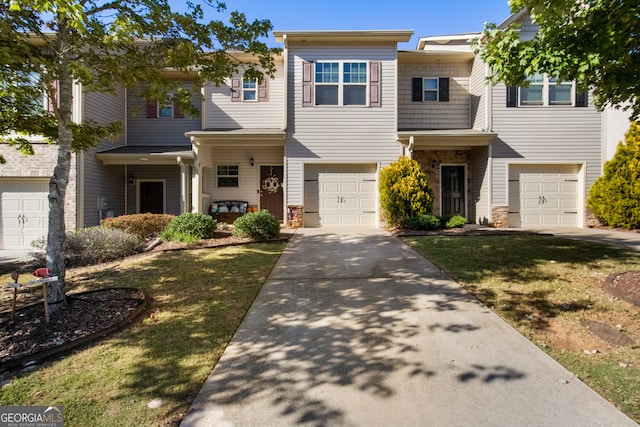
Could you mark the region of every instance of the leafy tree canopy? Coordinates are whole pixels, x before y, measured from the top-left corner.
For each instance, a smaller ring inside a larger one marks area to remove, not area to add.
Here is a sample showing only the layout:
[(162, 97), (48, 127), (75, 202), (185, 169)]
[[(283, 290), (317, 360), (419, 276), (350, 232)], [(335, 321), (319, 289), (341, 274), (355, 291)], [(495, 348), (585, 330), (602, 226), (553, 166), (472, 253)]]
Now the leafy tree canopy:
[(640, 2), (636, 0), (510, 0), (509, 4), (514, 14), (526, 9), (540, 30), (532, 40), (520, 40), (518, 25), (513, 24), (502, 29), (493, 24), (486, 24), (482, 37), (474, 43), (476, 51), (493, 69), (492, 83), (501, 81), (509, 85), (526, 85), (525, 77), (538, 72), (556, 76), (563, 80), (576, 80), (582, 89), (593, 88), (595, 105), (600, 108), (608, 105), (615, 106), (622, 105), (631, 110), (631, 119), (637, 119), (640, 115), (640, 79), (638, 75), (640, 68)]
[[(79, 83), (84, 92), (114, 92), (119, 87), (141, 87), (145, 99), (168, 102), (168, 93), (174, 92), (173, 100), (189, 115), (198, 114), (188, 91), (177, 87), (178, 83), (167, 74), (189, 76), (196, 91), (203, 82), (221, 84), (225, 78), (242, 68), (247, 76), (261, 80), (275, 73), (274, 56), (278, 50), (269, 48), (261, 40), (272, 29), (269, 20), (248, 21), (244, 13), (232, 12), (228, 22), (205, 20), (205, 8), (221, 13), (226, 5), (216, 0), (185, 0), (185, 13), (171, 10), (168, 0), (0, 0), (0, 134), (2, 139), (27, 154), (34, 153), (27, 135), (40, 135), (57, 144), (57, 163), (50, 181), (49, 206), (49, 224), (46, 253), (46, 266), (60, 278), (55, 288), (50, 290), (49, 301), (56, 304), (64, 299), (64, 245), (65, 239), (64, 202), (71, 166), (71, 154), (97, 144), (100, 139), (117, 134), (120, 129), (119, 123), (74, 122), (72, 115), (74, 83)], [(250, 53), (254, 59), (243, 63), (234, 52)]]

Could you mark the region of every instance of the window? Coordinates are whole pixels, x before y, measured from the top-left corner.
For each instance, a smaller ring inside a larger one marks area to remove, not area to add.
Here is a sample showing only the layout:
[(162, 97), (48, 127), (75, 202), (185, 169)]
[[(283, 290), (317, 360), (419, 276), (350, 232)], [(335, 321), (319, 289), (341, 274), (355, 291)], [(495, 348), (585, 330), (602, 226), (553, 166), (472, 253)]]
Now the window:
[(362, 106), (367, 105), (367, 85), (368, 83), (367, 62), (317, 62), (315, 66), (315, 105), (358, 105)]
[(257, 79), (250, 78), (244, 77), (242, 84), (242, 97), (243, 101), (257, 101), (257, 90), (258, 86)]
[(428, 78), (418, 77), (416, 78), (412, 78), (412, 102), (449, 102), (449, 77)]
[(507, 107), (526, 106), (563, 106), (587, 107), (587, 96), (586, 92), (578, 92), (576, 91), (574, 82), (566, 81), (561, 81), (556, 78), (537, 73), (527, 78), (528, 87), (509, 87), (507, 90)]
[(147, 101), (147, 118), (161, 118), (165, 119), (170, 118), (184, 118), (184, 114), (177, 104), (173, 103), (173, 93), (169, 93), (167, 96), (167, 100), (161, 101)]
[(238, 165), (217, 165), (217, 186), (223, 188), (236, 188), (239, 186), (238, 169)]

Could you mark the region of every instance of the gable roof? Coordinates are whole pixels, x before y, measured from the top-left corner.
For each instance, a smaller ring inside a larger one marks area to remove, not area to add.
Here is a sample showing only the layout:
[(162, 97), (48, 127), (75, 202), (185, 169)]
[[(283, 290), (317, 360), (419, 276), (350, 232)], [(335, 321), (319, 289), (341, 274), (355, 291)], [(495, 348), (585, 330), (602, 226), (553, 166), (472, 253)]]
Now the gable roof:
[(349, 43), (360, 44), (383, 44), (403, 42), (408, 42), (413, 34), (413, 30), (288, 30), (286, 31), (274, 31), (273, 34), (277, 42), (282, 43), (287, 47), (291, 44), (299, 45), (332, 44), (345, 44)]

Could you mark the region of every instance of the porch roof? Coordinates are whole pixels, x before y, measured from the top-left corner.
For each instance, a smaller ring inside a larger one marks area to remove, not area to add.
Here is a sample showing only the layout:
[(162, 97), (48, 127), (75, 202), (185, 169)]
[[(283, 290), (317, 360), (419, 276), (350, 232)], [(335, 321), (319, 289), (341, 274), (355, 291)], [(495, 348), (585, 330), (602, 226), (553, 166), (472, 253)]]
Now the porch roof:
[(130, 165), (134, 164), (145, 165), (176, 164), (179, 159), (186, 160), (190, 160), (194, 158), (194, 154), (190, 146), (181, 145), (179, 146), (139, 146), (129, 145), (101, 151), (96, 153), (96, 158), (102, 161), (104, 165)]
[(428, 150), (441, 149), (447, 150), (454, 149), (467, 149), (478, 146), (488, 146), (491, 140), (497, 136), (497, 133), (482, 130), (472, 129), (432, 129), (426, 130), (399, 130), (397, 134), (399, 142), (413, 150), (417, 149), (421, 150), (430, 149)]
[(278, 128), (253, 128), (251, 129), (241, 128), (239, 129), (214, 129), (186, 132), (184, 135), (190, 138), (191, 142), (197, 145), (218, 146), (230, 145), (237, 146), (284, 146), (286, 131)]

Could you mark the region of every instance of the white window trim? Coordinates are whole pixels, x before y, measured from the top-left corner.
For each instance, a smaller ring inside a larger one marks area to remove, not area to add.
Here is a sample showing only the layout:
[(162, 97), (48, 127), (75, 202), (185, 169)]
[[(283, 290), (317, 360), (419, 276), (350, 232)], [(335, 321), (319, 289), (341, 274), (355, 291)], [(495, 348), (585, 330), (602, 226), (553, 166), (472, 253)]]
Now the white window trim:
[[(166, 103), (162, 101), (157, 101), (156, 105), (157, 111), (157, 116), (155, 116), (159, 119), (173, 119), (175, 114), (175, 108), (173, 104), (173, 101), (174, 93), (169, 93), (167, 94), (168, 100)], [(161, 116), (160, 110), (164, 108), (171, 108), (171, 116)]]
[[(215, 183), (215, 188), (228, 189), (240, 188), (240, 166), (237, 164), (216, 164), (215, 167), (216, 176)], [(219, 186), (219, 177), (228, 178), (237, 178), (238, 185), (234, 187)], [(222, 166), (223, 167), (236, 167), (238, 172), (237, 175), (220, 175), (218, 168)]]
[[(369, 61), (361, 60), (324, 60), (320, 61), (316, 61), (313, 65), (313, 76), (312, 80), (314, 85), (314, 106), (322, 108), (331, 107), (358, 108), (369, 107), (370, 103), (370, 79), (371, 67)], [(344, 83), (344, 63), (358, 63), (366, 65), (366, 72), (365, 83)], [(329, 63), (338, 63), (338, 82), (325, 83), (316, 81), (315, 72), (315, 68), (316, 64), (326, 64)], [(356, 105), (344, 105), (344, 86), (365, 86), (365, 103)], [(318, 86), (334, 86), (338, 85), (338, 103), (329, 105), (327, 104), (317, 104), (317, 98), (316, 91)]]
[[(241, 84), (241, 101), (244, 102), (258, 102), (258, 98), (259, 94), (258, 92), (259, 86), (258, 80), (255, 78), (251, 78), (243, 77), (240, 84)], [(254, 88), (245, 88), (244, 86), (245, 80), (250, 80), (254, 82), (255, 86)], [(255, 95), (254, 99), (245, 99), (245, 93), (250, 93), (248, 92), (253, 92)]]
[(550, 102), (550, 86), (556, 84), (556, 82), (551, 82), (548, 75), (544, 74), (542, 83), (534, 84), (535, 87), (537, 85), (542, 86), (542, 104), (522, 104), (522, 89), (527, 89), (518, 85), (518, 107), (523, 108), (560, 107), (575, 107), (576, 87), (575, 81), (562, 81), (561, 84), (571, 85), (570, 99), (570, 103), (552, 104)]

